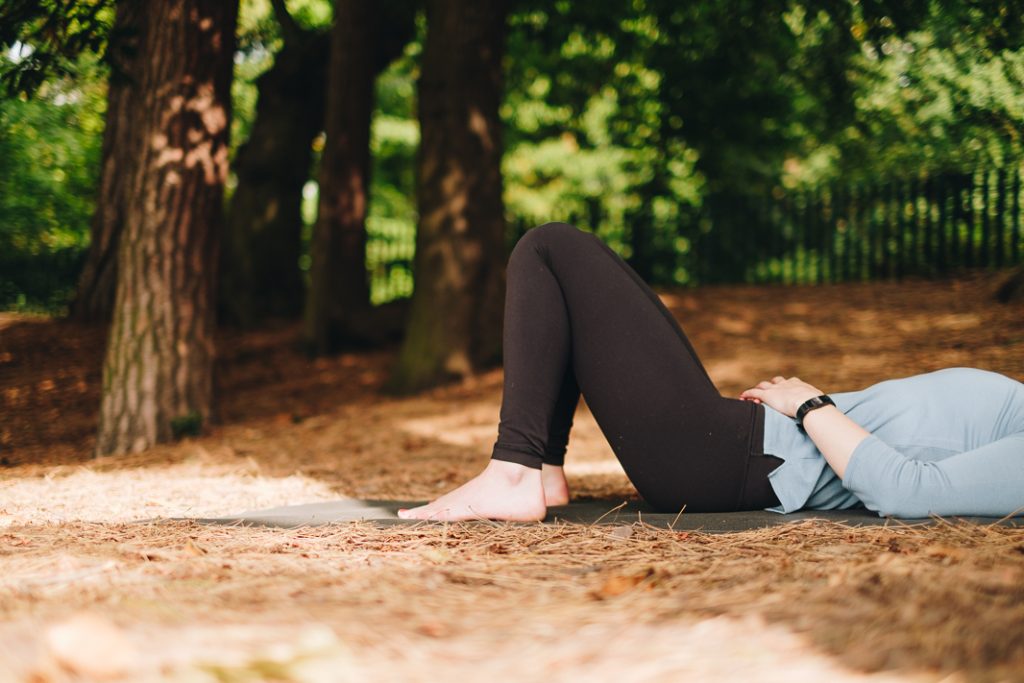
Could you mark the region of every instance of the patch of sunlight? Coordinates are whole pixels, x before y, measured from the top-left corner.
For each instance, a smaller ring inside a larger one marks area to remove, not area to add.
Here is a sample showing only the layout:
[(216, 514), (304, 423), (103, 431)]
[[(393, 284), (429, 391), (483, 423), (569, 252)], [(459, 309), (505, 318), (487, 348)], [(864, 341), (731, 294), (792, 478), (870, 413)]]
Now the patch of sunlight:
[(339, 499), (328, 486), (306, 476), (270, 477), (257, 474), (245, 466), (229, 472), (200, 463), (184, 463), (179, 465), (142, 469), (99, 471), (82, 468), (66, 476), (51, 476), (14, 479), (0, 482), (0, 528), (18, 525), (60, 523), (74, 521), (113, 523), (157, 518), (222, 516), (246, 510)]
[(376, 680), (400, 680), (410, 683), (465, 679), (468, 675), (481, 680), (513, 680), (525, 682), (566, 683), (583, 680), (628, 681), (716, 681), (802, 683), (864, 681), (883, 682), (935, 680), (934, 676), (889, 672), (870, 674), (853, 671), (816, 649), (807, 637), (755, 616), (740, 618), (722, 616), (699, 620), (683, 619), (645, 623), (634, 616), (632, 623), (610, 618), (573, 624), (572, 638), (564, 638), (564, 631), (548, 636), (550, 619), (535, 619), (535, 634), (524, 635), (501, 634), (487, 639), (486, 657), (473, 656), (484, 649), (467, 638), (423, 639), (406, 643), (399, 656), (383, 657), (367, 648), (356, 653), (356, 667), (363, 663)]
[(746, 384), (751, 385), (759, 381), (755, 368), (749, 361), (737, 359), (710, 361), (706, 367), (708, 374), (717, 385), (726, 384)]
[(717, 329), (731, 335), (740, 336), (745, 336), (750, 335), (753, 331), (753, 324), (751, 321), (739, 318), (727, 318), (723, 317), (718, 319), (714, 323)]
[(580, 462), (569, 459), (571, 456), (566, 459), (565, 471), (569, 475), (575, 476), (612, 475), (623, 474), (623, 469), (616, 459), (607, 459), (596, 461), (588, 461)]
[(963, 314), (956, 314), (938, 315), (930, 314), (906, 315), (895, 322), (895, 327), (902, 332), (910, 334), (927, 332), (933, 330), (962, 331), (978, 327), (983, 323), (980, 315), (969, 313)]
[[(354, 650), (338, 639), (332, 629), (319, 623), (266, 625), (245, 623), (209, 624), (193, 622), (181, 627), (170, 627), (154, 623), (135, 623), (131, 629), (124, 628), (105, 615), (91, 611), (78, 613), (50, 622), (18, 623), (16, 628), (3, 629), (4, 643), (0, 643), (0, 655), (18, 679), (64, 680), (66, 671), (90, 680), (126, 679), (138, 681), (165, 680), (222, 683), (232, 681), (281, 680), (315, 683), (326, 681), (368, 681), (368, 671), (356, 669)], [(29, 676), (30, 672), (60, 672), (60, 677)]]
[(13, 326), (17, 324), (49, 322), (53, 317), (43, 314), (4, 312), (0, 312), (0, 330)]
[(452, 413), (405, 420), (399, 422), (397, 426), (406, 433), (438, 441), (449, 445), (474, 448), (480, 448), (491, 445), (496, 437), (497, 413), (492, 403), (480, 403)]
[[(562, 683), (584, 680), (660, 681), (689, 680), (798, 683), (869, 681), (879, 683), (937, 680), (926, 672), (856, 672), (818, 650), (807, 636), (754, 616), (664, 620), (654, 623), (611, 617), (577, 624), (572, 638), (560, 638), (566, 631), (552, 632), (559, 623), (550, 616), (516, 615), (531, 622), (533, 634), (475, 633), (444, 638), (408, 638), (397, 628), (392, 639), (362, 639), (358, 647), (352, 645), (353, 627), (343, 624), (330, 625), (309, 620), (297, 623), (203, 623), (197, 620), (178, 627), (144, 621), (127, 628), (96, 612), (84, 612), (53, 620), (25, 619), (0, 628), (0, 655), (11, 672), (21, 678), (33, 671), (68, 671), (94, 679), (167, 680), (208, 682), (278, 680), (314, 683), (328, 681), (399, 680), (414, 683), (464, 679), (470, 676), (486, 680)], [(372, 614), (353, 622), (375, 618), (379, 627), (387, 615)], [(100, 651), (117, 655), (100, 658)]]

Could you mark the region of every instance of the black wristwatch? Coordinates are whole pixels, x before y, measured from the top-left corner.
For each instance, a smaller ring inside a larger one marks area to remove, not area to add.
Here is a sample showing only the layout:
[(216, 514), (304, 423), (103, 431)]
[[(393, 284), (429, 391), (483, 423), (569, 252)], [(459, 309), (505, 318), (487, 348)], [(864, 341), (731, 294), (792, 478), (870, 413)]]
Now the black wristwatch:
[(834, 402), (829, 395), (821, 395), (811, 398), (800, 405), (796, 412), (796, 422), (798, 427), (803, 429), (803, 420), (808, 413), (814, 410), (830, 405), (835, 406)]

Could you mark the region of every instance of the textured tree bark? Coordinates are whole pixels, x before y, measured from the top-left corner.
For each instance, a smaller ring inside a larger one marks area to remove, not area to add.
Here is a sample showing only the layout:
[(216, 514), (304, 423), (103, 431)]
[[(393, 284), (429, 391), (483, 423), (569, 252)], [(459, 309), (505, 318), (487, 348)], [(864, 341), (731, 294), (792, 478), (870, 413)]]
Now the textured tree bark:
[(249, 139), (239, 150), (233, 163), (238, 182), (230, 205), (221, 259), (220, 320), (250, 327), (271, 316), (296, 318), (302, 315), (306, 290), (299, 264), (302, 236), (302, 190), (310, 175), (313, 158), (312, 141), (323, 128), (326, 73), (329, 49), (329, 35), (305, 30), (283, 18), (285, 44), (275, 56), (273, 65), (258, 81), (259, 93), (256, 114)]
[(132, 173), (132, 166), (137, 156), (137, 142), (134, 129), (138, 74), (139, 24), (146, 4), (141, 0), (119, 0), (116, 7), (115, 20), (108, 42), (107, 55), (111, 70), (108, 80), (107, 105), (101, 155), (100, 181), (96, 208), (92, 218), (90, 245), (68, 317), (81, 322), (109, 322), (112, 313), (116, 284), (117, 246), (122, 227), (126, 196), (123, 190)]
[(369, 3), (358, 0), (336, 0), (327, 82), (326, 143), (320, 165), (318, 217), (312, 235), (310, 279), (305, 311), (304, 337), (308, 349), (315, 354), (324, 354), (348, 344), (373, 343), (388, 332), (380, 328), (388, 319), (371, 311), (370, 292), (365, 260), (367, 235), (365, 222), (368, 210), (370, 181), (370, 129), (374, 100), (374, 85), (377, 74), (399, 55), (413, 35), (415, 12), (412, 2)]
[(181, 433), (196, 431), (211, 410), (214, 315), (214, 288), (224, 183), (227, 174), (231, 84), (237, 3), (220, 0), (164, 0), (147, 4), (143, 18), (139, 62), (139, 99), (133, 115), (141, 142), (129, 184), (123, 229), (118, 250), (118, 277), (114, 313), (105, 358), (97, 453), (136, 452)]
[(503, 149), (499, 108), (502, 92), (502, 65), (507, 7), (504, 1), (427, 0), (428, 32), (424, 49), (419, 87), (419, 114), (421, 141), (417, 166), (417, 197), (419, 220), (414, 267), (415, 285), (406, 333), (396, 368), (387, 386), (394, 392), (412, 391), (471, 374), (500, 360), (504, 282), (504, 212), (500, 163)]
[(1007, 304), (1013, 302), (1024, 302), (1024, 267), (1017, 267), (1001, 282), (997, 289), (995, 298), (1002, 303)]

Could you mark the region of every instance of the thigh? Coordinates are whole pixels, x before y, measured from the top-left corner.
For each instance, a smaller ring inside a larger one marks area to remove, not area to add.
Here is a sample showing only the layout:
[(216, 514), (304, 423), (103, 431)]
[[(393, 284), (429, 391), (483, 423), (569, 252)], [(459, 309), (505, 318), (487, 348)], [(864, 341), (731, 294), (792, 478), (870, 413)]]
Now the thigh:
[(752, 451), (760, 451), (761, 444), (753, 444), (758, 405), (721, 396), (710, 380), (688, 338), (659, 298), (619, 256), (593, 235), (564, 224), (542, 226), (529, 248), (537, 249), (559, 282), (570, 322), (572, 365), (579, 386), (597, 421), (632, 482), (647, 501), (663, 510), (733, 510), (743, 506), (742, 496)]

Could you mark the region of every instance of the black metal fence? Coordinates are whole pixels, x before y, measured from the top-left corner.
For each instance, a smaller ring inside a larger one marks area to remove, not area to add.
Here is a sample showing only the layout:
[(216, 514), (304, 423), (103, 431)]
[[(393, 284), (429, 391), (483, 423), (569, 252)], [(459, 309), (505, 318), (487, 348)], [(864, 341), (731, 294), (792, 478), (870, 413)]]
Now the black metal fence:
[[(1024, 263), (1024, 230), (1021, 223), (1021, 169), (1020, 165), (961, 173), (944, 173), (919, 178), (793, 191), (778, 191), (768, 198), (721, 197), (674, 225), (657, 226), (642, 219), (632, 226), (603, 223), (596, 209), (580, 220), (563, 217), (593, 231), (624, 252), (643, 277), (655, 284), (699, 284), (729, 282), (800, 284), (939, 275), (966, 268), (1002, 267)], [(57, 311), (70, 296), (84, 255), (79, 248), (24, 258), (0, 252), (0, 308), (41, 307)], [(413, 288), (412, 264), (415, 246), (415, 225), (402, 220), (372, 219), (368, 222), (367, 266), (374, 304), (409, 296)], [(519, 220), (509, 223), (508, 248), (531, 226)]]
[(367, 222), (367, 237), (366, 266), (370, 282), (371, 300), (374, 305), (411, 296), (413, 289), (412, 265), (415, 249), (416, 226), (400, 220), (370, 218)]
[[(656, 284), (761, 283), (806, 284), (941, 275), (967, 268), (1001, 267), (1024, 263), (1024, 231), (1021, 224), (1021, 170), (1020, 166), (936, 174), (925, 177), (791, 191), (778, 190), (769, 198), (720, 197), (675, 226), (609, 225), (594, 211), (583, 217), (568, 216), (564, 219), (600, 234), (607, 242), (627, 252), (630, 262), (645, 279)], [(368, 257), (375, 303), (410, 295), (412, 290), (411, 264), (415, 234), (413, 226), (370, 226)], [(514, 220), (509, 226), (509, 247), (532, 225)]]
[(696, 261), (692, 266), (700, 281), (771, 282), (801, 284), (938, 275), (965, 268), (998, 267), (1020, 264), (1024, 255), (1021, 221), (1021, 170), (1017, 169), (987, 169), (965, 173), (948, 173), (920, 178), (776, 193), (759, 207), (737, 201), (733, 209), (719, 210), (711, 230), (698, 236), (692, 256)]
[(24, 310), (42, 312), (61, 312), (73, 294), (77, 279), (85, 260), (85, 250), (79, 247), (71, 247), (31, 254), (27, 254), (0, 245), (0, 310)]

